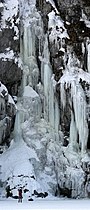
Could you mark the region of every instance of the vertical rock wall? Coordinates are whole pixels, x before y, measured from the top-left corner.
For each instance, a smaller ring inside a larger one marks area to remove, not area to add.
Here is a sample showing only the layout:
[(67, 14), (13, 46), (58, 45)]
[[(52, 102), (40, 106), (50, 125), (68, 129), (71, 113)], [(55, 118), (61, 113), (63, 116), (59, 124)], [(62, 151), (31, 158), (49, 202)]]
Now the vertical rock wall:
[[(6, 142), (7, 145), (8, 143), (11, 131), (13, 129), (15, 117), (15, 105), (13, 101), (9, 103), (9, 100), (11, 96), (9, 94), (13, 96), (17, 96), (19, 90), (20, 82), (21, 84), (22, 72), (22, 64), (21, 60), (19, 56), (20, 48), (19, 29), (20, 28), (19, 15), (19, 8), (18, 1), (10, 1), (2, 0), (0, 3), (0, 26), (1, 24), (0, 33), (0, 78), (1, 84), (4, 84), (6, 87), (8, 92), (7, 97), (7, 99), (5, 95), (5, 98), (1, 93), (0, 98), (0, 144), (2, 144)], [(1, 86), (0, 88), (2, 89), (2, 85)]]

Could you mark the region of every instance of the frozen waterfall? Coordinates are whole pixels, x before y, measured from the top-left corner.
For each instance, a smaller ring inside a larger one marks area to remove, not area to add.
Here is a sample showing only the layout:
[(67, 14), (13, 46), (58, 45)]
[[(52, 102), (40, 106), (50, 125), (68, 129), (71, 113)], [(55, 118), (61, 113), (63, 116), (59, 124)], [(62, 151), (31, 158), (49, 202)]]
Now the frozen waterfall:
[[(29, 1), (31, 2), (26, 2), (24, 10), (25, 10), (24, 13), (27, 9), (27, 7), (30, 8), (29, 14), (28, 18), (26, 15), (25, 17), (25, 13), (21, 14), (23, 16), (23, 20), (21, 20), (21, 24), (20, 43), (20, 54), (22, 59), (23, 65), (23, 72), (22, 81), (20, 89), (20, 95), (18, 99), (17, 107), (17, 111), (15, 123), (15, 127), (14, 132), (15, 140), (18, 140), (23, 137), (22, 134), (22, 124), (26, 121), (30, 119), (35, 122), (39, 120), (40, 120), (41, 114), (41, 103), (38, 94), (33, 90), (36, 89), (38, 83), (39, 71), (36, 59), (35, 42), (36, 36), (38, 32), (39, 25), (41, 24), (40, 20), (41, 20), (40, 16), (37, 12), (35, 8), (35, 1)], [(33, 18), (32, 14), (36, 15), (36, 19), (33, 19)], [(31, 8), (30, 6), (31, 4)], [(26, 23), (27, 21), (27, 25)]]
[[(61, 125), (60, 124), (60, 112), (58, 99), (55, 93), (56, 93), (56, 86), (57, 82), (54, 79), (54, 77), (51, 64), (50, 63), (50, 54), (48, 44), (48, 34), (44, 35), (42, 21), (40, 16), (37, 12), (35, 8), (35, 6), (31, 1), (30, 5), (32, 4), (34, 5), (30, 8), (28, 20), (26, 26), (25, 23), (25, 17), (27, 21), (27, 15), (26, 18), (23, 14), (24, 20), (22, 24), (21, 49), (21, 54), (23, 61), (23, 77), (22, 81), (23, 93), (25, 88), (28, 85), (33, 88), (37, 91), (38, 89), (39, 76), (40, 74), (41, 81), (40, 81), (43, 86), (43, 96), (40, 97), (43, 98), (43, 113), (44, 119), (48, 122), (55, 133), (58, 133), (60, 129)], [(80, 84), (79, 80), (75, 74), (77, 75), (78, 69), (80, 65), (80, 64), (79, 60), (75, 57), (74, 53), (71, 53), (68, 51), (69, 58), (66, 67), (65, 74), (61, 77), (60, 82), (60, 86), (61, 102), (63, 106), (63, 112), (64, 110), (67, 102), (66, 95), (66, 91), (69, 87), (69, 100), (71, 111), (70, 137), (70, 143), (73, 147), (78, 145), (78, 152), (80, 148), (82, 153), (86, 151), (88, 135), (88, 128), (86, 116), (86, 112), (87, 106), (84, 91)], [(41, 64), (41, 69), (39, 69), (36, 59), (36, 36), (38, 39), (38, 46), (39, 44), (38, 54)], [(87, 62), (88, 70), (89, 73), (89, 63), (90, 45), (87, 39), (86, 43), (86, 47), (88, 52)], [(85, 52), (85, 48), (84, 44), (82, 44), (82, 49), (84, 55)], [(64, 27), (62, 21), (59, 20), (59, 22), (60, 26)], [(52, 23), (52, 19), (50, 19), (48, 24)], [(62, 36), (60, 36), (60, 39), (62, 43)], [(32, 13), (34, 13), (34, 19)], [(41, 49), (43, 45), (43, 50), (41, 50)], [(42, 39), (42, 44), (41, 42)]]
[[(19, 16), (13, 15), (12, 13), (12, 19), (8, 18), (6, 25), (10, 28), (10, 32), (7, 27), (3, 29), (2, 33), (8, 31), (7, 36), (8, 40), (11, 33), (12, 39), (2, 47), (13, 46), (13, 59), (11, 55), (6, 58), (6, 51), (9, 55), (9, 48), (4, 49), (5, 53), (1, 53), (1, 62), (14, 64), (14, 68), (12, 74), (10, 73), (10, 85), (8, 82), (9, 75), (7, 73), (7, 80), (9, 92), (11, 86), (11, 94), (14, 90), (16, 91), (21, 81), (20, 88), (18, 92), (17, 101), (16, 105), (9, 103), (11, 99), (9, 95), (6, 95), (5, 90), (1, 91), (0, 104), (0, 139), (2, 139), (2, 145), (7, 144), (4, 152), (0, 149), (0, 164), (2, 167), (2, 174), (4, 189), (9, 185), (14, 199), (16, 197), (19, 186), (23, 188), (23, 200), (31, 201), (32, 200), (38, 200), (39, 195), (43, 199), (61, 199), (61, 197), (67, 197), (76, 199), (81, 198), (90, 197), (90, 39), (87, 37), (88, 33), (83, 13), (79, 23), (78, 22), (83, 5), (78, 4), (76, 0), (71, 6), (67, 5), (63, 8), (64, 2), (60, 1), (62, 7), (58, 7), (56, 2), (52, 0), (16, 0), (17, 4), (19, 1)], [(20, 58), (18, 54), (18, 49), (19, 39), (12, 43), (13, 40), (16, 36), (8, 21), (14, 25), (20, 26), (20, 49)], [(12, 85), (11, 78), (16, 68), (19, 59), (20, 71), (22, 74), (22, 80), (17, 81), (19, 79), (17, 74)], [(7, 131), (11, 124), (11, 133), (10, 140), (9, 138), (10, 133)], [(5, 141), (4, 143), (3, 139), (4, 135), (7, 135)], [(15, 119), (14, 131), (12, 133), (14, 120)], [(8, 0), (8, 5), (14, 1)], [(66, 11), (63, 16), (63, 9)], [(12, 8), (12, 12), (17, 9)], [(9, 13), (9, 9), (4, 9)], [(6, 7), (6, 4), (2, 4)]]
[[(71, 109), (71, 116), (70, 133), (70, 145), (72, 145), (75, 150), (75, 145), (77, 149), (77, 144), (78, 146), (78, 150), (81, 149), (81, 152), (82, 154), (86, 152), (87, 147), (88, 133), (88, 126), (87, 122), (86, 109), (87, 105), (84, 91), (79, 81), (78, 74), (77, 72), (80, 71), (75, 67), (73, 67), (73, 62), (72, 60), (72, 65), (69, 70), (66, 70), (66, 73), (61, 77), (60, 82), (61, 100), (63, 106), (63, 110), (65, 107), (67, 102), (66, 101), (66, 91), (68, 88), (69, 92), (69, 105)], [(74, 71), (77, 71), (75, 76)], [(71, 64), (70, 62), (69, 66)]]
[(42, 67), (41, 72), (41, 77), (44, 88), (44, 117), (46, 121), (50, 123), (51, 127), (54, 128), (55, 132), (58, 133), (59, 129), (59, 122), (60, 118), (59, 111), (58, 103), (57, 99), (58, 100), (55, 95), (55, 85), (56, 83), (54, 79), (52, 71), (52, 67), (51, 67), (49, 59), (50, 59), (49, 56), (48, 39), (46, 35), (45, 39), (43, 55), (42, 64), (41, 63)]

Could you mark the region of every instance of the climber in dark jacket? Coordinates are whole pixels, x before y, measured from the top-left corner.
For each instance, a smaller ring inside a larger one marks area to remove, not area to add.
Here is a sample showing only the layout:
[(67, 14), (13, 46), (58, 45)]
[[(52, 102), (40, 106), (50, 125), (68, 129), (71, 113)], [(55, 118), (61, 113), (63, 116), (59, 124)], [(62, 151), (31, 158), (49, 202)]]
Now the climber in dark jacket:
[(19, 198), (18, 202), (22, 202), (22, 188), (21, 188), (19, 189), (18, 190), (18, 198)]

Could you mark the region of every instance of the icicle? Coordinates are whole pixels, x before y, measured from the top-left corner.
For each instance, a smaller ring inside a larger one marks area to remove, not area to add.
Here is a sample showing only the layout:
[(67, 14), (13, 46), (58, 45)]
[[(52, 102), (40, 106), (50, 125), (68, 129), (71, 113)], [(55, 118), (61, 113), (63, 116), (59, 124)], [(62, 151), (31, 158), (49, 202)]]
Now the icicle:
[(34, 68), (32, 72), (32, 85), (35, 90), (36, 90), (37, 85), (38, 83), (39, 73), (39, 69), (38, 68)]
[(4, 137), (5, 137), (6, 125), (5, 127), (6, 121), (5, 117), (3, 120), (0, 120), (0, 143), (2, 143), (3, 136)]
[(45, 94), (44, 101), (44, 114), (45, 120), (46, 118), (48, 122), (49, 121), (48, 116), (49, 118), (49, 90), (50, 86), (51, 74), (51, 70), (48, 64), (44, 64), (44, 96)]
[(57, 98), (55, 98), (55, 112), (54, 116), (55, 120), (54, 118), (55, 124), (55, 130), (57, 134), (59, 130), (59, 125), (60, 117), (60, 113), (58, 103)]
[[(64, 87), (67, 89), (68, 87), (68, 82), (71, 89), (71, 94), (69, 102), (71, 107), (73, 102), (73, 109), (71, 115), (70, 135), (70, 143), (74, 145), (77, 143), (77, 134), (79, 138), (79, 145), (81, 149), (81, 152), (82, 154), (86, 152), (87, 143), (88, 135), (88, 127), (86, 117), (86, 100), (84, 91), (82, 87), (78, 81), (77, 77), (73, 77), (73, 73), (72, 75), (71, 72), (66, 76), (68, 77), (62, 77), (60, 86), (61, 96), (61, 102), (63, 106), (63, 110), (65, 108), (66, 102), (66, 95)], [(76, 146), (77, 148), (77, 145)]]
[(45, 40), (43, 55), (42, 65), (41, 74), (41, 78), (43, 82), (44, 88), (44, 117), (48, 122), (49, 120), (49, 90), (50, 86), (51, 74), (51, 70), (49, 64), (49, 55), (48, 42), (47, 37), (46, 35)]
[(60, 85), (60, 89), (61, 101), (63, 107), (63, 111), (64, 110), (66, 103), (66, 98), (65, 87), (65, 83), (61, 83)]
[(23, 56), (24, 49), (24, 42), (23, 44), (24, 40), (23, 41), (24, 36), (23, 25), (21, 22), (21, 27), (20, 40), (20, 55), (22, 59), (23, 60), (24, 60), (24, 56), (23, 58), (24, 55)]
[(22, 90), (24, 91), (25, 86), (27, 86), (29, 82), (29, 77), (28, 79), (29, 75), (29, 70), (28, 66), (24, 66), (23, 68), (23, 72), (22, 85)]
[(43, 53), (44, 57), (44, 61), (47, 63), (49, 63), (49, 55), (50, 57), (49, 53), (48, 44), (48, 39), (46, 34), (45, 39), (44, 49)]
[(39, 56), (41, 56), (41, 38), (39, 38)]
[(28, 57), (32, 56), (32, 51), (33, 51), (32, 47), (33, 48), (32, 44), (33, 45), (32, 41), (33, 43), (32, 37), (31, 26), (28, 26), (27, 30), (27, 34), (28, 46)]
[(75, 147), (77, 144), (77, 131), (76, 124), (74, 120), (74, 115), (72, 111), (71, 112), (71, 117), (70, 130), (70, 145), (72, 149), (75, 149)]
[(54, 93), (52, 80), (50, 79), (49, 83), (51, 83), (47, 85), (51, 86), (49, 88), (49, 119), (50, 125), (54, 128), (55, 127), (54, 124), (54, 119), (55, 121), (54, 117), (55, 113), (53, 112), (55, 112), (54, 108), (55, 110), (54, 103), (55, 103), (54, 100)]
[(35, 29), (33, 26), (32, 29), (32, 55), (35, 56), (35, 33), (36, 23), (35, 25)]
[(43, 85), (44, 83), (44, 63), (42, 59), (41, 64), (41, 81)]
[(24, 114), (22, 110), (17, 110), (15, 122), (14, 132), (14, 136), (15, 142), (17, 142), (21, 140), (22, 136), (21, 123), (23, 122), (24, 118)]
[(52, 75), (52, 70), (50, 66), (49, 60), (49, 56), (48, 41), (47, 37), (46, 35), (45, 40), (43, 55), (44, 59), (42, 61), (42, 65), (41, 78), (43, 82), (44, 88), (44, 117), (50, 124), (53, 129), (55, 129), (56, 133), (58, 133), (59, 123), (59, 110), (57, 101), (54, 94), (53, 80)]
[(85, 47), (83, 41), (82, 44), (82, 52), (84, 56), (85, 51)]
[(73, 98), (73, 102), (75, 117), (76, 127), (78, 131), (79, 137), (79, 144), (81, 148), (81, 153), (83, 154), (86, 150), (87, 141), (88, 135), (88, 127), (86, 119), (86, 104), (84, 92), (80, 84), (78, 83), (77, 87), (76, 85), (76, 91), (73, 85), (73, 89), (72, 87), (73, 94), (72, 92)]
[(24, 43), (24, 48), (23, 46), (24, 52), (23, 50), (24, 56), (23, 55), (24, 58), (24, 63), (27, 64), (28, 52), (28, 46), (27, 33), (27, 29), (28, 28), (24, 27), (24, 39), (23, 37)]
[(33, 28), (33, 26), (32, 28), (30, 24), (28, 27), (24, 26), (22, 27), (24, 27), (23, 31), (24, 29), (23, 40), (21, 38), (21, 46), (22, 44), (21, 51), (22, 55), (24, 52), (24, 56), (23, 54), (22, 56), (24, 62), (24, 64), (29, 65), (29, 63), (30, 57), (35, 56), (35, 32)]
[(89, 74), (90, 72), (90, 42), (88, 45), (88, 56), (87, 60), (88, 64), (87, 65)]

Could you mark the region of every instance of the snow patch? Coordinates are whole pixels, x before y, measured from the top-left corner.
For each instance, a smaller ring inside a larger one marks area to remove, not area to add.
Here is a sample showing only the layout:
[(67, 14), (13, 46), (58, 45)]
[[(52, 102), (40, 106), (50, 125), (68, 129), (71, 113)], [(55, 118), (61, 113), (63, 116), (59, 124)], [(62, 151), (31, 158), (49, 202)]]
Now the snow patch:
[(28, 85), (29, 86), (26, 86), (24, 90), (23, 97), (29, 97), (33, 98), (38, 97), (38, 93), (37, 95), (36, 91), (32, 90), (34, 89)]
[(19, 36), (19, 31), (17, 26), (15, 26), (14, 20), (15, 22), (14, 18), (17, 16), (18, 12), (18, 0), (13, 0), (15, 1), (11, 0), (7, 0), (7, 2), (6, 0), (4, 4), (3, 2), (4, 8), (2, 13), (2, 17), (1, 26), (2, 28), (6, 28), (10, 26), (7, 25), (7, 22), (10, 22), (11, 24), (11, 28), (14, 28), (14, 30), (16, 34), (15, 36), (16, 36), (18, 40)]
[(46, 0), (46, 2), (49, 2), (55, 10), (58, 15), (59, 13), (57, 9), (53, 0)]
[(8, 91), (6, 87), (5, 88), (5, 84), (4, 86), (0, 81), (0, 94), (3, 98), (3, 90), (5, 93), (5, 97), (8, 93)]

